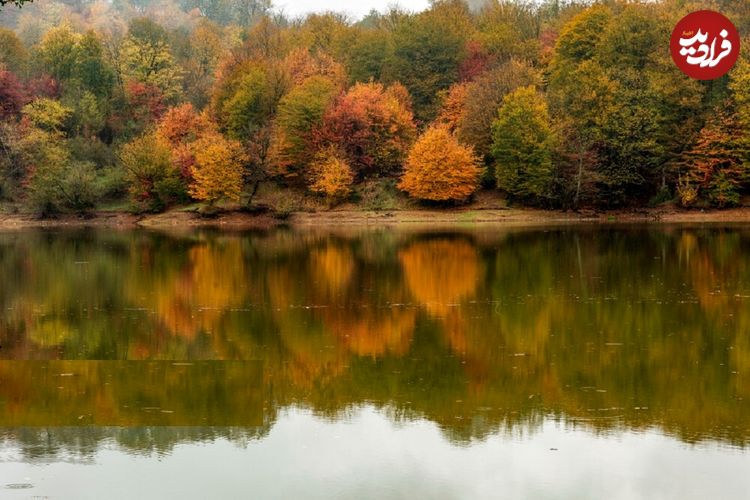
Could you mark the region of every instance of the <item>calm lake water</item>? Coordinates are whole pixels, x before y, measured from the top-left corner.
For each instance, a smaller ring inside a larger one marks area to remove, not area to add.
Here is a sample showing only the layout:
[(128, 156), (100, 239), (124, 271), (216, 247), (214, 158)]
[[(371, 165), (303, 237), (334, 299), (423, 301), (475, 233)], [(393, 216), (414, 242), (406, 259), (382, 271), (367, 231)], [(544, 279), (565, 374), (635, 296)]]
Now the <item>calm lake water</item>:
[(261, 233), (34, 230), (0, 233), (0, 498), (569, 498), (573, 499), (690, 498), (748, 498), (750, 476), (750, 227), (574, 227), (539, 229), (492, 229), (427, 232), (400, 230), (277, 230)]

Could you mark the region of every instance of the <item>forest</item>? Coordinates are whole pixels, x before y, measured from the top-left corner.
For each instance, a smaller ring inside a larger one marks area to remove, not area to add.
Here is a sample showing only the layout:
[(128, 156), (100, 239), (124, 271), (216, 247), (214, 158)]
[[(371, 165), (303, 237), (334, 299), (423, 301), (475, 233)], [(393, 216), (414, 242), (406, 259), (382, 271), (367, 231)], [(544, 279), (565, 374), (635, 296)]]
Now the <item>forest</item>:
[(685, 77), (670, 59), (669, 36), (677, 21), (692, 11), (709, 8), (727, 15), (745, 38), (750, 27), (750, 1), (580, 1), (434, 0), (428, 10), (416, 13), (394, 7), (356, 19), (328, 11), (291, 19), (267, 0), (38, 0), (31, 3), (4, 1), (0, 11), (0, 205), (44, 216), (114, 207), (140, 212), (156, 212), (179, 206), (253, 208), (262, 189), (319, 199), (325, 206), (400, 198), (424, 205), (457, 207), (481, 192), (493, 192), (513, 204), (565, 209), (655, 206), (664, 203), (697, 208), (741, 206), (750, 189), (750, 60), (745, 50), (733, 71), (721, 79), (703, 82)]

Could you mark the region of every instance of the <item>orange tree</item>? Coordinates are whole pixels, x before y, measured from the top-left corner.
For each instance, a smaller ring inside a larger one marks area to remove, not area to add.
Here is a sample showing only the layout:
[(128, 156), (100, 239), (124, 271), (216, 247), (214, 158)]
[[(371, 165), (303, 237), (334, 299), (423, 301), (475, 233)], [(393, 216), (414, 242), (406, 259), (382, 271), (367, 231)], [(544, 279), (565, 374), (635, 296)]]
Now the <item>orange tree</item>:
[(461, 201), (466, 199), (478, 188), (482, 170), (479, 164), (479, 160), (471, 147), (461, 145), (455, 137), (442, 127), (431, 127), (420, 137), (411, 150), (404, 166), (404, 172), (398, 185), (399, 188), (415, 198), (433, 201)]

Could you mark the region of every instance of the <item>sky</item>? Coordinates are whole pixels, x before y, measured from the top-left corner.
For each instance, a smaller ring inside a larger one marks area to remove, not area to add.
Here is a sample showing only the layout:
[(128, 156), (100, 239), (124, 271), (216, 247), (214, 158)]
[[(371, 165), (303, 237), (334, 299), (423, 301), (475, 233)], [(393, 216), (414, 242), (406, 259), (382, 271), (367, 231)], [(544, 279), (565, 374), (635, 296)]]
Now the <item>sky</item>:
[(347, 14), (356, 19), (361, 18), (373, 9), (383, 12), (396, 3), (405, 10), (414, 11), (418, 11), (426, 9), (429, 5), (429, 0), (399, 0), (395, 2), (392, 0), (275, 0), (274, 4), (277, 10), (281, 10), (290, 17), (295, 17), (313, 12), (333, 11)]

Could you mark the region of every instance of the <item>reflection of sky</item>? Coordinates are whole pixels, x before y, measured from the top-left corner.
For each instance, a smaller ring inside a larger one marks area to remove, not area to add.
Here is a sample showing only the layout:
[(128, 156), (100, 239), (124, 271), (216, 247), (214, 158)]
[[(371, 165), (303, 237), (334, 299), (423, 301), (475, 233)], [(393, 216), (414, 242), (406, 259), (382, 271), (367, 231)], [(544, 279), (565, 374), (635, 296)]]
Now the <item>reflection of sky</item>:
[(395, 1), (383, 0), (360, 0), (356, 1), (346, 0), (279, 0), (274, 2), (277, 11), (282, 11), (290, 17), (294, 17), (313, 12), (333, 11), (335, 12), (346, 13), (356, 19), (360, 18), (365, 15), (373, 9), (383, 12), (391, 5), (398, 5), (406, 10), (413, 11), (418, 11), (426, 9), (429, 5), (429, 0), (399, 0)]
[[(315, 417), (306, 411), (290, 410), (280, 415), (267, 437), (243, 446), (220, 439), (216, 442), (178, 445), (170, 455), (156, 457), (131, 456), (111, 448), (98, 451), (93, 466), (64, 463), (30, 465), (13, 461), (14, 449), (0, 449), (0, 490), (2, 498), (27, 498), (47, 495), (51, 498), (360, 498), (531, 498), (622, 499), (645, 498), (675, 499), (742, 498), (750, 488), (750, 453), (713, 444), (692, 446), (654, 432), (595, 435), (585, 431), (568, 429), (551, 421), (530, 435), (499, 434), (467, 446), (451, 445), (436, 425), (427, 421), (395, 423), (380, 411), (367, 408), (354, 412), (351, 418), (332, 421)], [(33, 483), (32, 489), (3, 489), (6, 484)]]

